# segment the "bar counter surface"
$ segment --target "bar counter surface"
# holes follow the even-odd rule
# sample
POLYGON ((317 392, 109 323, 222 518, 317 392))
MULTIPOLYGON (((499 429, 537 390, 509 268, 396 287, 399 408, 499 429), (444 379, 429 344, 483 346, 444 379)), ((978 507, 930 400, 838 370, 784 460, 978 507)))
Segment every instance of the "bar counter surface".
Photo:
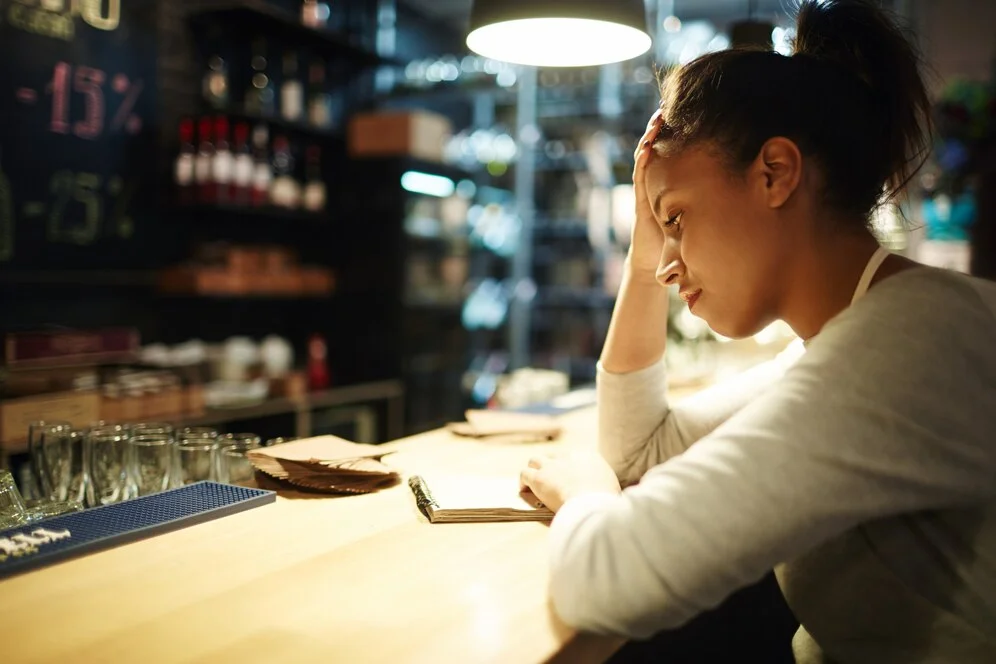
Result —
MULTIPOLYGON (((378 493, 340 498, 281 492, 275 503, 0 581, 0 651, 4 662, 310 662, 595 662, 605 660, 622 644, 622 640, 576 633, 554 615, 548 599, 548 526, 540 523, 429 524, 418 511, 406 482, 378 493)), ((558 442, 539 444, 501 444, 461 439, 440 430, 383 445, 398 452, 387 458, 406 477, 417 472, 516 475, 532 455, 595 446, 596 415, 593 407, 562 416, 564 434, 558 442)))

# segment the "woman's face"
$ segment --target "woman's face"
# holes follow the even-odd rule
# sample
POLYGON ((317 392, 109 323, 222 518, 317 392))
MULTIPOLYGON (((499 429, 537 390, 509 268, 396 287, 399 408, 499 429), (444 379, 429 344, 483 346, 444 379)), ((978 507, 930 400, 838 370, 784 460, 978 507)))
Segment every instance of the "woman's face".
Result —
POLYGON ((705 320, 715 332, 728 337, 741 338, 754 334, 776 319, 786 242, 779 228, 780 220, 765 199, 762 169, 752 164, 742 177, 731 174, 718 155, 704 146, 692 146, 673 154, 656 151, 647 169, 646 187, 651 206, 664 234, 664 247, 657 276, 662 285, 678 285, 682 296, 694 314, 705 320))

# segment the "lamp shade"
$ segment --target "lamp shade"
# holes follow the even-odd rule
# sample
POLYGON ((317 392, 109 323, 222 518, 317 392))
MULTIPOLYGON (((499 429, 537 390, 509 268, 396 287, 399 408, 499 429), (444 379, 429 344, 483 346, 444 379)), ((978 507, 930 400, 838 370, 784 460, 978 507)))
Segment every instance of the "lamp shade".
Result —
POLYGON ((512 63, 547 67, 592 66, 627 60, 647 52, 653 43, 646 29, 646 16, 643 0, 475 0, 472 8, 467 45, 473 51, 485 57, 512 63))

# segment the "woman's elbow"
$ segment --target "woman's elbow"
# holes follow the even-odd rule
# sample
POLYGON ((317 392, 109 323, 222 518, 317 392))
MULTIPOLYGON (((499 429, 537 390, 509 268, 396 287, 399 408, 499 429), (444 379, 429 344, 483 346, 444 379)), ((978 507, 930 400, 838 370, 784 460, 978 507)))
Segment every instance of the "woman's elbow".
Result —
POLYGON ((661 630, 680 627, 691 617, 676 604, 668 601, 651 606, 639 601, 622 587, 615 585, 611 587, 596 585, 591 574, 579 575, 575 573, 554 570, 551 576, 550 597, 555 613, 566 625, 579 631, 639 640, 649 638, 661 630))

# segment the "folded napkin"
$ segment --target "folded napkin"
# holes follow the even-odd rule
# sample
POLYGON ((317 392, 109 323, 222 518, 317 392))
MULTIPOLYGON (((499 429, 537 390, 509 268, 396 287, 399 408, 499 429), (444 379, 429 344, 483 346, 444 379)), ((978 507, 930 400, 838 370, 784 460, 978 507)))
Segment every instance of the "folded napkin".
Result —
POLYGON ((498 439, 508 442, 539 442, 556 440, 563 431, 558 421, 553 417, 548 415, 490 410, 467 410, 465 414, 467 422, 447 424, 447 429, 456 435, 484 439, 498 439))
POLYGON ((380 460, 390 452, 379 452, 377 446, 354 443, 334 436, 320 436, 252 450, 246 454, 255 469, 270 477, 296 486, 329 493, 348 494, 370 493, 384 487, 394 485, 400 481, 400 474, 380 460))

